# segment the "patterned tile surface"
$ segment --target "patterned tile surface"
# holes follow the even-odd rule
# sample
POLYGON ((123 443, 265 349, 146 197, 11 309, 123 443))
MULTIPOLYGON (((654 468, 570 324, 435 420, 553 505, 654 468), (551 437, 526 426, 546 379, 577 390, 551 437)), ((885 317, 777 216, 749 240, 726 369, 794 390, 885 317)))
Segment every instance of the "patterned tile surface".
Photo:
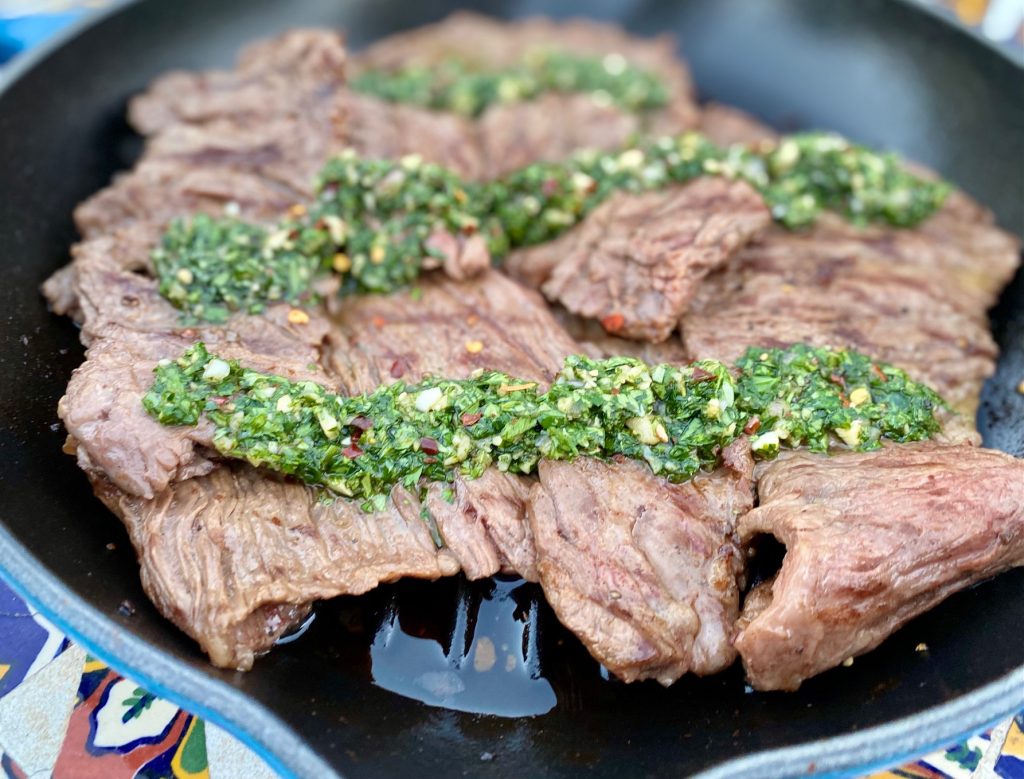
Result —
MULTIPOLYGON (((274 779, 274 773, 254 753, 224 731, 154 695, 74 647, 59 631, 0 582, 0 779, 28 779, 33 776, 66 779, 274 779)), ((904 766, 872 775, 869 779, 968 779, 973 776, 1024 779, 1024 712, 1005 724, 904 766)), ((0 63, 44 39, 89 8, 105 5, 106 0, 0 0, 0 63)), ((1018 47, 1024 39, 1024 2, 1020 0, 934 0, 964 22, 976 26, 995 41, 1018 47)))

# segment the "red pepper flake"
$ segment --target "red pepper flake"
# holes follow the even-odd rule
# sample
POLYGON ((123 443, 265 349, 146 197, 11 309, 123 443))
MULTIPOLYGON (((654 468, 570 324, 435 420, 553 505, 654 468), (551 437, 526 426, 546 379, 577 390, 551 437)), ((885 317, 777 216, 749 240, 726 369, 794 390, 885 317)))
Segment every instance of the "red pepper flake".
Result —
POLYGON ((877 364, 872 363, 871 367, 872 371, 876 374, 881 381, 886 382, 888 381, 888 377, 880 368, 877 364))
POLYGON ((403 359, 395 359, 390 368, 390 374, 392 378, 400 378, 405 374, 406 367, 403 359))
POLYGON ((559 189, 559 183, 557 179, 553 178, 548 178, 542 183, 541 190, 544 195, 549 197, 557 193, 559 189))
POLYGON ((376 315, 372 317, 371 321, 374 327, 378 328, 382 328, 386 323, 385 318, 379 315, 376 315))
POLYGON ((318 218, 313 224, 313 228, 320 231, 324 231, 327 230, 327 224, 323 218, 318 218))
POLYGON ((288 232, 288 237, 291 241, 299 237, 299 230, 294 228, 288 232))
POLYGON ((433 464, 437 462, 439 462, 438 461, 437 457, 432 456, 428 456, 423 459, 424 464, 433 464))
POLYGON ((435 438, 428 437, 422 437, 419 442, 421 451, 428 455, 435 455, 439 453, 439 445, 435 438))
POLYGON ((347 458, 354 459, 363 454, 363 451, 354 443, 342 449, 342 454, 347 458))
POLYGON ((709 380, 715 378, 715 374, 705 370, 699 366, 694 366, 692 371, 691 382, 697 383, 709 380))
POLYGON ((482 418, 482 414, 478 413, 464 413, 461 417, 461 421, 464 426, 470 427, 474 425, 482 418))
POLYGON ((833 373, 829 376, 830 381, 842 387, 846 386, 845 378, 839 374, 833 373))
POLYGON ((755 416, 748 420, 742 431, 749 436, 757 432, 761 426, 761 420, 755 416))
POLYGON ((361 431, 366 431, 373 427, 373 421, 366 417, 361 415, 356 415, 348 424, 356 428, 361 431))
POLYGON ((620 313, 613 313, 606 316, 600 320, 602 327, 608 332, 613 334, 619 332, 623 327, 625 323, 625 317, 620 313))
POLYGON ((620 394, 620 390, 621 391, 619 387, 614 387, 610 390, 610 394, 615 395, 616 395, 620 394))
POLYGON ((460 231, 465 235, 472 235, 476 233, 478 228, 476 224, 472 222, 467 222, 461 226, 460 231))

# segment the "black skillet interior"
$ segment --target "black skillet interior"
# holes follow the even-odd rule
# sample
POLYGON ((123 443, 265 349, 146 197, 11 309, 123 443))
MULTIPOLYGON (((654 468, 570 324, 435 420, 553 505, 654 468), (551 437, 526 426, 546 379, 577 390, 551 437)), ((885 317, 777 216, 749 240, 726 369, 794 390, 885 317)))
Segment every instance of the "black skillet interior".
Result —
MULTIPOLYGON (((149 1, 113 15, 48 56, 0 97, 0 248, 7 269, 0 290, 0 553, 0 567, 17 574, 56 618, 108 658, 275 751, 279 767, 322 776, 323 760, 348 777, 378 777, 421 771, 438 776, 568 776, 586 768, 595 776, 682 775, 713 766, 731 757, 852 733, 945 703, 1000 679, 1023 662, 1019 625, 1024 624, 1021 570, 954 597, 854 664, 811 681, 797 694, 750 694, 738 669, 710 679, 685 679, 667 691, 652 683, 627 686, 602 680, 599 668, 558 624, 532 588, 509 584, 409 583, 324 606, 305 636, 263 658, 249 674, 218 672, 144 598, 125 532, 94 498, 72 459, 61 454, 55 404, 81 355, 74 327, 47 312, 35 289, 62 262, 73 239, 72 206, 131 163, 140 146, 122 119, 126 98, 163 70, 227 64, 242 43, 297 24, 343 26, 353 46, 441 16, 455 6, 437 0, 416 4, 384 0, 149 1), (437 696, 453 695, 449 664, 466 653, 464 626, 483 634, 494 619, 508 632, 495 638, 498 669, 510 654, 542 679, 517 670, 503 683, 471 682, 459 700, 464 707, 549 712, 537 717, 495 717, 431 707, 370 684, 370 657, 380 684, 406 686, 410 659, 437 672, 417 683, 437 696), (125 599, 137 607, 131 617, 117 613, 125 599)), ((869 143, 890 146, 933 166, 992 206, 1009 229, 1024 230, 1024 107, 1021 70, 968 36, 908 5, 882 0, 687 0, 596 0, 585 13, 618 20, 639 33, 673 32, 678 36, 704 95, 745 107, 780 127, 830 127, 869 143)), ((1024 375, 1024 279, 1019 277, 994 315, 1005 357, 987 389, 980 420, 989 445, 1024 455, 1024 400, 1014 389, 1024 375)), ((579 13, 569 2, 494 1, 472 4, 497 15, 579 13)), ((955 735, 950 726, 924 734, 921 720, 896 743, 866 747, 864 760, 955 735)), ((779 765, 763 762, 753 775, 770 775, 779 765)), ((966 712, 956 727, 980 725, 966 712)), ((1002 694, 1022 696, 1003 682, 1002 694)))

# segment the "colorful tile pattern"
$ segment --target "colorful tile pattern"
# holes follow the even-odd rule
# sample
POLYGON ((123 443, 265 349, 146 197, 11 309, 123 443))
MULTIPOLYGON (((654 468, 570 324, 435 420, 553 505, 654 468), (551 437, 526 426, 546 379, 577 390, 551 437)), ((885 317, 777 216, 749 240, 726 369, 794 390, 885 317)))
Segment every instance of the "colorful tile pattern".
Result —
MULTIPOLYGON (((57 629, 0 581, 0 779, 28 779, 35 776, 63 779, 271 779, 275 775, 253 752, 219 729, 152 694, 72 646, 57 629)), ((874 774, 866 779, 965 779, 996 776, 1000 779, 1024 779, 1024 711, 1008 723, 903 766, 874 774)), ((91 7, 103 6, 108 0, 9 0, 7 6, 0 2, 0 63, 46 38, 91 7)), ((1024 44, 1024 2, 1020 0, 921 0, 938 4, 998 42, 1015 47, 1024 44)))

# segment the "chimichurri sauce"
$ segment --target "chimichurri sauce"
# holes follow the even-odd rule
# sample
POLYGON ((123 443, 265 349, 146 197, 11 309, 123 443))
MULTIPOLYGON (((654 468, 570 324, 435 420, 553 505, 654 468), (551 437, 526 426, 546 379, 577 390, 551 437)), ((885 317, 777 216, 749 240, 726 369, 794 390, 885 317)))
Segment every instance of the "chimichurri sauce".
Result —
POLYGON ((609 54, 603 57, 585 56, 564 52, 538 49, 527 53, 520 64, 501 69, 481 70, 453 57, 429 67, 411 67, 395 70, 371 69, 356 75, 350 81, 351 88, 390 102, 403 103, 475 117, 492 105, 531 100, 546 92, 586 93, 599 103, 613 104, 632 113, 659 108, 668 103, 668 90, 656 75, 632 65, 620 54, 609 54))
POLYGON ((364 510, 382 509, 393 485, 417 488, 426 481, 450 482, 458 473, 475 478, 491 465, 509 473, 531 474, 541 458, 571 460, 582 455, 603 458, 621 455, 646 462, 652 471, 674 482, 689 479, 700 469, 714 467, 720 450, 742 435, 750 435, 753 450, 760 457, 773 457, 782 445, 824 451, 838 444, 861 450, 878 448, 882 438, 901 441, 926 439, 940 429, 934 412, 942 402, 932 390, 909 379, 903 371, 853 352, 796 345, 786 349, 750 349, 734 368, 710 359, 684 366, 650 365, 626 356, 599 360, 570 355, 553 383, 543 392, 536 384, 496 372, 481 372, 465 379, 428 378, 414 385, 399 381, 366 394, 347 397, 331 393, 320 384, 256 372, 212 354, 199 342, 174 361, 165 361, 156 368, 155 382, 143 401, 148 412, 165 425, 196 425, 202 417, 214 424, 213 446, 223 455, 290 475, 343 496, 361 499, 364 510))
POLYGON ((443 167, 410 156, 398 161, 368 160, 350 151, 328 162, 319 177, 317 198, 308 205, 296 205, 276 227, 252 226, 236 219, 199 216, 172 224, 153 258, 161 294, 183 311, 186 320, 224 321, 235 311, 255 313, 276 300, 304 306, 317 300, 311 285, 316 278, 333 273, 340 275, 342 292, 388 292, 416 280, 427 261, 445 259, 430 237, 442 232, 457 236, 482 235, 495 262, 513 248, 550 241, 575 225, 614 192, 654 191, 710 174, 744 180, 760 192, 776 220, 791 229, 811 225, 823 210, 837 211, 855 223, 882 222, 897 226, 913 226, 936 211, 950 190, 946 183, 924 180, 907 171, 894 155, 875 152, 828 133, 793 135, 763 148, 718 147, 696 132, 655 139, 618 152, 582 152, 565 161, 536 163, 489 183, 468 182, 443 167))

